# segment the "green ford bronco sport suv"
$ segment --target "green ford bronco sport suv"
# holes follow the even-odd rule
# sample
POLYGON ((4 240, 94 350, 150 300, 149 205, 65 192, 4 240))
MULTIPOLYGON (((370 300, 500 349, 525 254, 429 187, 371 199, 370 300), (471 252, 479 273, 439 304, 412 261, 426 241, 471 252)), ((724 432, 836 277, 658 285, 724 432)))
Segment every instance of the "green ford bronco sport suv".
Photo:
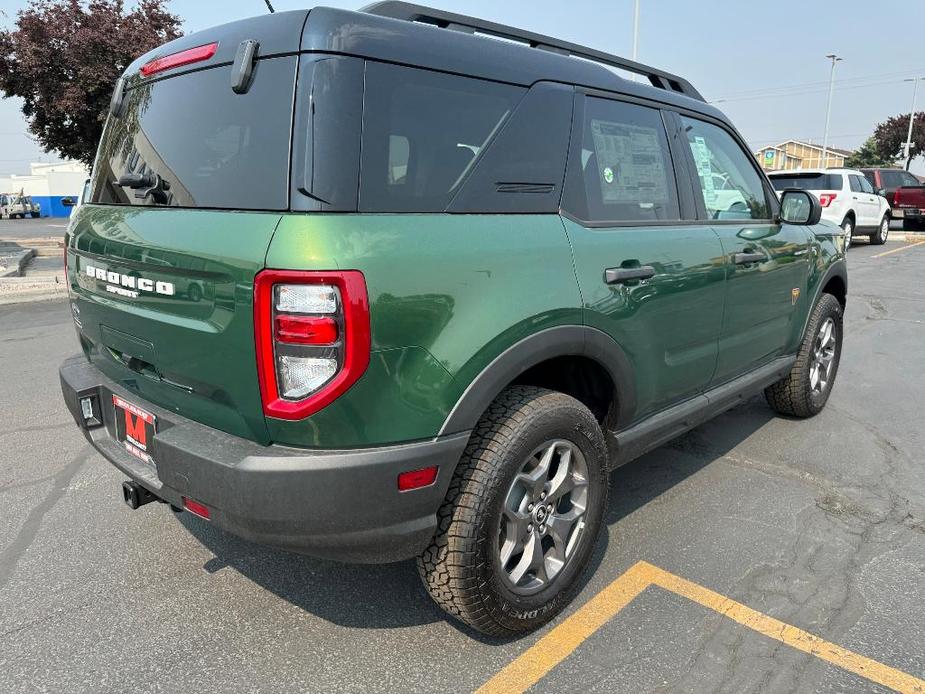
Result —
POLYGON ((415 557, 426 588, 443 609, 483 632, 506 636, 538 627, 563 608, 579 587, 606 513, 610 471, 763 390, 772 408, 788 416, 809 417, 825 406, 839 365, 847 284, 841 230, 820 220, 819 203, 807 191, 783 191, 780 201, 732 124, 681 77, 580 46, 485 21, 398 2, 381 2, 358 12, 325 8, 270 14, 182 37, 137 59, 117 83, 95 165, 90 197, 69 224, 66 257, 71 306, 82 353, 64 362, 59 373, 67 406, 93 446, 128 477, 122 492, 132 509, 154 500, 191 512, 242 538, 316 556, 359 562, 386 562, 415 557), (613 68, 640 74, 651 84, 624 79, 613 68))

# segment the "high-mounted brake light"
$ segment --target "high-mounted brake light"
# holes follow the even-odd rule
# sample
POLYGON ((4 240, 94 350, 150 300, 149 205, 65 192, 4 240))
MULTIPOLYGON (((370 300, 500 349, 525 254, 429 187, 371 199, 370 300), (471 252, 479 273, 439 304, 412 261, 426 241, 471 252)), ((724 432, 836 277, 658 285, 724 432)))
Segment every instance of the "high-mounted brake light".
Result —
POLYGON ((166 70, 210 59, 217 51, 218 43, 214 42, 189 49, 151 60, 140 68, 140 73, 144 78, 166 70))
POLYGON ((297 271, 265 270, 257 274, 254 281, 255 333, 259 382, 264 413, 268 416, 289 420, 305 418, 325 407, 351 387, 368 367, 370 347, 370 328, 367 290, 364 277, 360 271, 297 271))
POLYGON ((819 200, 821 207, 826 208, 836 199, 837 195, 836 193, 821 193, 819 196, 819 200))

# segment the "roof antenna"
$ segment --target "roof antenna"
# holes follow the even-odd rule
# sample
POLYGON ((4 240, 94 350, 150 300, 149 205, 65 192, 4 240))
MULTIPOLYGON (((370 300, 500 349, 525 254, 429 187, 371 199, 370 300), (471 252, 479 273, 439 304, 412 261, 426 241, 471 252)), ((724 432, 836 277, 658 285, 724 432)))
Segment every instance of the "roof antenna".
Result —
POLYGON ((265 2, 268 8, 270 13, 274 13, 275 11, 270 1, 271 0, 265 0, 265 2))

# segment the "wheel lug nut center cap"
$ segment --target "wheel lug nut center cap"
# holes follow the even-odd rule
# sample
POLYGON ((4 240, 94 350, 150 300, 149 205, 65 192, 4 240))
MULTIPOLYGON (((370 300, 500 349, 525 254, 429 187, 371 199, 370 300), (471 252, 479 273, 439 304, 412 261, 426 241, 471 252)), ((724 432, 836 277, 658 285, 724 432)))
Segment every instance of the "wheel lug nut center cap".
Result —
POLYGON ((535 509, 533 514, 534 518, 536 524, 543 524, 546 520, 549 514, 549 513, 546 507, 539 504, 535 509))

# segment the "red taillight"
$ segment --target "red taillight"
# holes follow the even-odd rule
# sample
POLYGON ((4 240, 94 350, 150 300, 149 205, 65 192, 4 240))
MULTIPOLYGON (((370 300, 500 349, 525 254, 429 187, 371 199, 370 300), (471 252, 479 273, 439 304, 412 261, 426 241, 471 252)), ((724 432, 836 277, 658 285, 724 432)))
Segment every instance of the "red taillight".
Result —
POLYGON ((140 72, 143 77, 148 77, 162 71, 210 59, 217 52, 218 42, 196 47, 151 60, 140 68, 140 72))
POLYGON ((210 512, 207 506, 199 502, 184 496, 183 495, 182 500, 185 509, 197 516, 207 520, 210 520, 210 512))
POLYGON ((370 348, 370 323, 367 290, 364 277, 360 271, 299 271, 265 270, 257 274, 254 283, 255 336, 259 385, 265 415, 286 420, 302 419, 324 408, 351 387, 368 367, 370 348))
POLYGON ((829 206, 835 199, 838 195, 835 193, 823 193, 819 195, 819 200, 821 207, 825 208, 829 206))
POLYGON ((399 491, 406 491, 426 487, 432 485, 436 479, 438 470, 438 466, 431 466, 426 468, 410 471, 403 472, 398 475, 398 487, 399 491))
POLYGON ((329 317, 293 315, 277 315, 275 322, 275 341, 294 344, 331 345, 336 341, 338 333, 336 320, 329 317))

